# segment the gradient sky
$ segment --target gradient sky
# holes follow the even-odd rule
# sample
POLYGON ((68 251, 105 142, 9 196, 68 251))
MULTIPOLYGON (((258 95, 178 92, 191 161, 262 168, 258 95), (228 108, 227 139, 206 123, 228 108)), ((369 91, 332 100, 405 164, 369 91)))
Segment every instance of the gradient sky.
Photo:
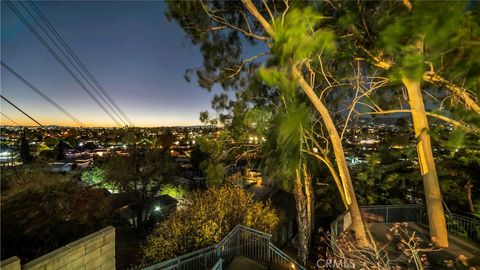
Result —
MULTIPOLYGON (((187 68, 200 66, 203 60, 197 48, 190 45, 183 31, 175 22, 169 22, 164 15, 166 7, 165 3, 152 1, 138 2, 48 1, 37 1, 35 3, 86 66, 133 122, 137 126, 158 126, 191 125, 199 124, 199 112, 210 108, 210 101, 214 94, 199 87, 195 81, 188 83, 183 78, 184 72, 187 68)), ((1 7, 1 56, 2 60, 77 118, 88 126, 113 126, 114 124, 15 15, 3 1, 1 7)), ((2 94, 43 124, 76 125, 72 121, 14 77, 2 67, 1 82, 1 90, 2 94)), ((36 125, 31 121, 2 100, 1 111, 21 125, 36 125)), ((2 124, 13 124, 8 120, 2 117, 2 124)), ((220 92, 218 88, 212 92, 220 92)))

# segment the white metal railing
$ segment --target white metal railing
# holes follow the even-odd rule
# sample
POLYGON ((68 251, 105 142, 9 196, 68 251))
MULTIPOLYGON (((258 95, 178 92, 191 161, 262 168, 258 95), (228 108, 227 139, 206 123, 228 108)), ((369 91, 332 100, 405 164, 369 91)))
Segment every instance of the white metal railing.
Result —
MULTIPOLYGON (((414 204, 410 205, 383 205, 361 206, 360 208, 363 220, 367 223, 386 223, 409 222, 414 222, 426 225, 428 225, 428 219, 425 207, 424 205, 414 204)), ((460 236, 476 241, 480 241, 480 220, 463 216, 453 213, 447 213, 446 216, 448 232, 460 236)), ((342 232, 348 229, 350 225, 345 222, 349 216, 349 210, 335 219, 331 224, 331 235, 332 239, 336 239, 342 232)))
POLYGON ((224 268, 237 256, 241 256, 252 259, 259 262, 268 264, 271 269, 295 269, 304 270, 306 269, 274 245, 271 241, 271 235, 242 225, 237 225, 228 235, 224 237, 220 243, 162 262, 143 268, 143 270, 150 270, 163 269, 168 270, 172 269, 199 270, 220 270, 224 268))
POLYGON ((480 242, 480 220, 463 216, 453 213, 446 215, 447 225, 447 230, 452 233, 463 237, 471 239, 475 241, 480 242))

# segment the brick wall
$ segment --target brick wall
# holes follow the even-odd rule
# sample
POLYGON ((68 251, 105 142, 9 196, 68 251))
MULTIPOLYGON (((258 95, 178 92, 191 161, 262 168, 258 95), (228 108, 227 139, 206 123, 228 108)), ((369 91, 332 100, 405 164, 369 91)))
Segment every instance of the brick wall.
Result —
MULTIPOLYGON (((68 244, 65 246, 45 255, 23 265, 21 269, 26 270, 39 270, 82 269, 115 269, 115 227, 108 227, 68 244)), ((12 259, 12 258, 2 262, 2 270, 19 270, 20 268, 4 268, 3 263, 12 259)), ((20 265, 20 261, 18 259, 18 265, 20 265)), ((9 263, 7 267, 11 267, 9 263)))

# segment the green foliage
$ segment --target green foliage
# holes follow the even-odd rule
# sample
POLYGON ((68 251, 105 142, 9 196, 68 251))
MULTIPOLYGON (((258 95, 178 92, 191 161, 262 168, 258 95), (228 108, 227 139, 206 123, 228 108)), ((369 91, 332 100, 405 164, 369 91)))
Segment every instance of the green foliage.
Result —
POLYGON ((202 111, 201 113, 200 111, 200 116, 199 118, 200 122, 206 125, 209 123, 209 115, 208 111, 202 111))
POLYGON ((157 193, 162 185, 175 175, 176 171, 176 167, 170 156, 164 151, 140 148, 135 145, 127 157, 121 156, 110 157, 103 167, 105 171, 106 175, 103 185, 107 184, 113 186, 115 190, 128 193, 133 194, 137 200, 134 205, 130 205, 132 210, 137 217, 136 222, 132 225, 137 229, 144 229, 149 216, 142 214, 149 209, 148 198, 157 193))
POLYGON ((110 216, 111 210, 108 200, 103 192, 99 190, 81 188, 68 177, 57 174, 49 174, 37 169, 36 171, 20 171, 14 175, 13 179, 9 179, 10 185, 9 190, 2 190, 1 204, 2 260, 11 256, 18 256, 24 261, 28 261, 44 254, 111 224, 110 216))
MULTIPOLYGON (((429 61, 443 73, 449 74, 452 78, 461 74, 467 78, 479 73, 473 69, 479 66, 478 59, 480 50, 475 44, 479 38, 479 25, 474 13, 466 8, 466 2, 442 2, 414 1, 411 12, 399 3, 391 4, 386 4, 382 7, 388 6, 389 12, 379 13, 378 21, 374 23, 373 29, 379 31, 377 45, 386 53, 393 58, 396 63, 395 72, 418 80, 426 69, 424 61, 429 61), (413 47, 418 40, 423 40, 423 55, 419 55, 419 50, 413 47)), ((472 86, 473 81, 467 80, 465 85, 472 86)))
POLYGON ((469 182, 472 186, 472 196, 473 200, 479 196, 480 192, 480 183, 478 176, 480 173, 480 156, 478 152, 466 149, 462 149, 446 154, 437 156, 437 163, 438 173, 440 181, 440 185, 444 199, 452 212, 459 213, 470 213, 466 187, 469 182))
POLYGON ((105 188, 109 190, 114 190, 115 186, 111 183, 106 180, 106 174, 105 170, 99 167, 94 167, 94 168, 82 172, 81 179, 84 182, 92 186, 101 187, 105 188))
POLYGON ((100 185, 104 180, 105 182, 105 171, 102 169, 98 167, 95 167, 90 170, 85 171, 82 173, 81 180, 91 185, 100 185))
POLYGON ((187 192, 187 189, 183 186, 178 186, 170 184, 166 184, 161 187, 159 194, 162 195, 169 195, 169 196, 178 200, 179 199, 183 199, 185 196, 187 192))
POLYGON ((287 62, 303 60, 309 58, 314 54, 320 54, 324 53, 327 55, 335 51, 334 33, 328 30, 319 28, 320 24, 324 18, 321 14, 316 11, 311 7, 303 9, 295 8, 288 12, 284 19, 279 18, 275 21, 274 28, 275 33, 272 44, 272 53, 279 61, 280 65, 284 66, 287 62))
POLYGON ((417 172, 418 168, 414 165, 415 153, 406 154, 396 153, 386 148, 380 148, 378 153, 374 153, 368 157, 365 163, 358 164, 352 168, 352 174, 354 175, 357 198, 360 205, 389 204, 395 204, 416 203, 423 200, 421 176, 417 172))
POLYGON ((220 188, 211 188, 202 192, 194 192, 188 195, 185 201, 185 206, 170 215, 168 219, 158 224, 152 233, 148 238, 143 248, 144 260, 148 262, 156 262, 164 260, 205 247, 218 243, 224 237, 239 224, 241 224, 264 232, 271 233, 280 221, 275 211, 269 203, 255 202, 250 194, 240 188, 234 188, 222 187, 220 188))
POLYGON ((131 152, 128 157, 110 157, 104 165, 105 175, 104 182, 108 183, 121 191, 128 192, 145 192, 149 189, 158 189, 161 183, 164 182, 174 175, 176 171, 175 165, 169 156, 163 151, 140 149, 131 152), (147 187, 147 189, 141 188, 139 186, 147 187))
POLYGON ((219 186, 223 184, 225 176, 225 169, 223 164, 219 163, 212 163, 214 162, 207 160, 205 160, 200 163, 200 169, 205 172, 206 176, 206 182, 207 186, 219 186))

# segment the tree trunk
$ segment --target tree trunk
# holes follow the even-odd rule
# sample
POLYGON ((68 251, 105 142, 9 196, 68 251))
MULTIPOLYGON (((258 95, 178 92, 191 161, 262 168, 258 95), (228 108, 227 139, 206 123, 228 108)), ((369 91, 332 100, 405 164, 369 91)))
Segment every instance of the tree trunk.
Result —
MULTIPOLYGON (((316 108, 320 113, 329 133, 330 138, 334 152, 341 179, 345 182, 349 190, 348 194, 346 194, 347 202, 350 196, 351 203, 350 208, 352 219, 352 227, 355 232, 356 240, 360 247, 369 247, 370 245, 368 241, 357 202, 349 172, 340 138, 333 122, 325 106, 321 102, 314 92, 313 90, 303 78, 297 68, 293 65, 293 76, 299 78, 299 84, 310 99, 316 108)), ((272 37, 275 35, 274 29, 272 27, 259 12, 251 0, 241 0, 247 9, 259 22, 268 34, 272 37)))
POLYGON ((305 266, 308 256, 309 246, 308 244, 311 232, 309 230, 309 220, 307 207, 307 200, 306 196, 303 191, 303 186, 301 176, 299 171, 297 171, 297 175, 295 180, 294 191, 294 196, 296 204, 297 214, 297 219, 298 231, 297 235, 298 241, 298 259, 301 264, 305 266))
POLYGON ((312 235, 315 225, 314 204, 314 194, 311 180, 312 180, 307 170, 306 166, 304 166, 303 171, 303 176, 304 186, 306 197, 307 216, 308 220, 308 226, 307 245, 310 249, 311 245, 312 235))
POLYGON ((472 110, 480 115, 480 104, 477 103, 474 98, 472 98, 467 90, 448 81, 437 74, 433 72, 426 72, 423 76, 423 80, 432 84, 437 85, 443 86, 464 103, 467 108, 472 110))
POLYGON ((417 140, 417 150, 420 168, 423 179, 428 217, 431 240, 435 244, 440 247, 448 247, 448 236, 440 188, 437 175, 432 151, 427 117, 424 106, 423 98, 420 87, 420 80, 412 80, 405 77, 401 79, 406 88, 408 94, 415 133, 417 140))
POLYGON ((348 195, 346 193, 347 201, 350 201, 350 211, 352 219, 352 229, 354 230, 357 244, 361 247, 370 247, 370 244, 368 240, 355 194, 347 163, 345 157, 341 140, 335 125, 328 111, 328 110, 318 97, 310 86, 304 79, 297 67, 293 66, 292 71, 294 78, 297 78, 300 86, 309 98, 312 103, 320 114, 324 124, 328 132, 334 153, 340 177, 348 190, 348 195))
POLYGON ((334 166, 327 155, 323 153, 322 152, 322 156, 318 154, 314 154, 315 157, 326 165, 330 172, 333 178, 341 197, 343 203, 346 211, 349 209, 349 200, 347 203, 346 192, 346 188, 342 181, 339 177, 337 171, 336 171, 334 166))
POLYGON ((475 206, 473 202, 472 195, 472 193, 473 185, 472 185, 470 177, 468 177, 468 181, 466 185, 465 186, 466 191, 467 195, 467 197, 469 205, 470 212, 473 213, 475 212, 475 206))

